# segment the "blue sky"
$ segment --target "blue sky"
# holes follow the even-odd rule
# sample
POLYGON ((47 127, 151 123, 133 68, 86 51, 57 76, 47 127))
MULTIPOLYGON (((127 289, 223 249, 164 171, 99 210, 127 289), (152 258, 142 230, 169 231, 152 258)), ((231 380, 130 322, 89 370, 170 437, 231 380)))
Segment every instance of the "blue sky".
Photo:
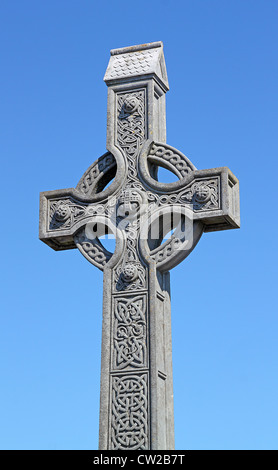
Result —
POLYGON ((39 191, 74 187, 90 164, 105 152, 107 88, 102 79, 108 63, 110 49, 159 40, 163 41, 170 88, 167 94, 167 142, 187 155, 199 169, 228 166, 240 180, 242 229, 205 234, 191 255, 171 272, 175 421, 176 449, 278 449, 277 248, 277 83, 278 5, 276 1, 238 0, 144 1, 139 3, 60 0, 2 0, 0 10, 1 86, 0 136, 2 177, 1 284, 0 375, 0 449, 96 449, 98 444, 98 426, 102 300, 102 273, 88 263, 77 251, 55 252, 38 240, 39 191))

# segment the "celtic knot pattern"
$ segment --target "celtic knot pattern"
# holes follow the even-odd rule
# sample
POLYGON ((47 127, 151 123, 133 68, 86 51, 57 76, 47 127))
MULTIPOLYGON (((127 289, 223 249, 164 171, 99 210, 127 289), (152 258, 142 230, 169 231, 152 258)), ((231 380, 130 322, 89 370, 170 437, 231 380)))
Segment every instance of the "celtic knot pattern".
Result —
POLYGON ((131 263, 125 264, 125 261, 117 267, 115 271, 114 282, 114 287, 115 291, 124 291, 141 290, 147 288, 146 270, 139 261, 131 263), (133 269, 137 271, 137 276, 132 279, 128 279, 126 275, 126 268, 133 265, 133 269))
POLYGON ((138 239, 140 228, 140 220, 139 215, 145 208, 143 201, 142 193, 136 189, 130 187, 121 192, 118 202, 117 214, 118 218, 118 229, 125 231, 126 237, 126 249, 123 257, 119 265, 114 270, 114 290, 119 291, 125 291, 146 288, 146 269, 143 267, 138 254, 138 239), (136 276, 127 276, 127 270, 136 272, 136 276))
POLYGON ((211 179, 204 179, 200 181, 196 180, 185 188, 182 192, 174 193, 167 195, 163 195, 156 199, 156 205, 175 204, 191 204, 194 211, 198 211, 215 210, 220 208, 220 184, 219 177, 211 179))
POLYGON ((114 334, 113 362, 113 370, 123 370, 129 367, 141 368, 147 365, 146 348, 147 350, 146 321, 146 294, 132 298, 115 298, 113 336, 114 334))
POLYGON ((125 291, 138 290, 146 288, 147 281, 146 276, 146 269, 142 264, 139 258, 138 251, 138 240, 140 225, 140 219, 136 219, 129 222, 127 222, 127 226, 125 227, 126 237, 126 250, 120 264, 115 268, 114 273, 114 289, 117 291, 125 291), (136 268, 137 276, 133 279, 128 280, 125 274, 126 267, 131 265, 136 268))
POLYGON ((214 179, 210 179, 199 181, 198 180, 193 183, 190 188, 184 191, 179 194, 179 199, 181 203, 190 202, 193 206, 194 211, 198 211, 213 210, 220 208, 219 202, 220 200, 220 183, 218 177, 214 179))
POLYGON ((172 236, 169 240, 161 245, 156 251, 155 249, 153 253, 151 253, 151 257, 155 260, 157 264, 169 257, 181 247, 182 241, 178 238, 172 236))
POLYGON ((87 208, 79 204, 74 203, 74 201, 70 199, 62 199, 51 203, 49 210, 49 230, 62 229, 71 227, 74 223, 83 218, 87 208))
POLYGON ((71 227, 79 221, 92 216, 104 214, 106 210, 106 206, 102 204, 93 204, 91 205, 87 203, 80 204, 76 203, 73 198, 66 198, 53 201, 49 201, 49 230, 63 230, 71 227))
POLYGON ((97 160, 93 163, 85 173, 80 180, 76 188, 78 191, 87 196, 91 195, 102 190, 105 185, 114 174, 116 169, 116 162, 114 156, 108 152, 102 156, 97 160), (105 175, 109 176, 106 179, 105 175))
POLYGON ((116 142, 122 149, 125 153, 128 159, 128 183, 133 182, 138 182, 136 164, 136 160, 145 138, 146 138, 145 123, 145 89, 140 90, 129 93, 119 93, 117 96, 117 111, 118 115, 117 124, 117 133, 116 142))
POLYGON ((155 163, 162 164, 162 166, 167 165, 168 169, 173 171, 180 179, 186 176, 195 169, 192 163, 180 152, 175 149, 173 149, 165 144, 165 145, 153 143, 149 152, 148 159, 155 163))
POLYGON ((85 232, 84 228, 74 236, 74 240, 76 245, 79 250, 87 259, 89 261, 100 269, 102 270, 106 263, 108 262, 112 255, 112 253, 108 252, 99 241, 98 239, 90 240, 86 237, 85 232))
POLYGON ((148 449, 149 445, 148 430, 148 415, 147 374, 140 374, 136 375, 116 377, 112 377, 112 406, 111 449, 116 450, 139 450, 148 449))
POLYGON ((131 264, 131 263, 125 265, 122 271, 123 278, 125 281, 125 282, 129 283, 136 280, 138 277, 138 270, 135 264, 131 264))

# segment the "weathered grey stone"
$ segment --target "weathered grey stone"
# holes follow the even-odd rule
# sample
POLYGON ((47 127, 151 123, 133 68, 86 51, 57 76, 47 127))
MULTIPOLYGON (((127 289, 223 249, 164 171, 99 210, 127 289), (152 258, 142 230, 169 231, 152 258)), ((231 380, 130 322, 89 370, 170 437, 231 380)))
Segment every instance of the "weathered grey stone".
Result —
POLYGON ((107 134, 107 152, 87 170, 75 188, 66 189, 41 193, 40 212, 40 239, 56 250, 76 248, 93 264, 104 271, 103 319, 101 373, 100 428, 99 449, 174 449, 174 437, 170 292, 170 276, 168 271, 183 260, 197 244, 203 232, 239 227, 239 182, 227 167, 199 171, 181 152, 166 144, 165 93, 169 89, 162 42, 111 50, 111 57, 104 79, 108 87, 107 134), (158 182, 156 178, 158 165, 177 174, 178 182, 166 184, 158 182), (108 232, 116 236, 115 253, 108 252, 101 243, 100 236, 108 232), (160 244, 167 232, 173 228, 173 233, 165 243, 160 244), (109 187, 104 187, 114 178, 109 187))

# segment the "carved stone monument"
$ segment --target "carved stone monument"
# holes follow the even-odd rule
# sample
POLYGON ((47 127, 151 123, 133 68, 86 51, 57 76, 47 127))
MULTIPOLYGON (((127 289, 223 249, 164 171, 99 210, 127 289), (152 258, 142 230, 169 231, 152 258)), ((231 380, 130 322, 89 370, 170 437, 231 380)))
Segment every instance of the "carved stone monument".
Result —
POLYGON ((113 50, 104 79, 108 87, 107 134, 107 152, 92 164, 84 174, 75 188, 43 192, 40 201, 40 239, 56 250, 78 248, 88 261, 103 271, 104 279, 99 449, 174 449, 174 433, 169 270, 182 261, 194 248, 203 232, 239 228, 239 186, 237 178, 225 167, 198 171, 183 153, 166 144, 165 93, 169 90, 162 42, 141 45, 113 50), (167 184, 157 182, 157 171, 160 165, 176 175, 178 181, 167 184), (114 234, 116 241, 115 253, 110 253, 103 245, 101 236, 108 233, 114 234), (169 230, 172 234, 164 241, 169 230))

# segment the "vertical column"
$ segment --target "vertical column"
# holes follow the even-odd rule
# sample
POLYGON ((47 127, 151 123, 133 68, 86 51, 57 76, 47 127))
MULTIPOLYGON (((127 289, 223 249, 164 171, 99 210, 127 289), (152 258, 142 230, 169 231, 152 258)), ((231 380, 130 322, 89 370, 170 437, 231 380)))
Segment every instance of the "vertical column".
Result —
POLYGON ((170 274, 166 273, 162 274, 155 269, 155 265, 153 263, 153 270, 150 266, 150 284, 149 288, 150 304, 150 364, 151 386, 150 394, 151 398, 151 449, 174 449, 174 420, 173 397, 172 358, 171 314, 170 295, 170 274))
POLYGON ((100 449, 120 450, 169 449, 174 449, 174 424, 173 401, 171 322, 170 295, 170 274, 156 272, 154 264, 147 268, 142 263, 141 280, 137 281, 136 289, 133 282, 122 277, 121 281, 126 283, 125 287, 120 292, 115 289, 116 284, 115 269, 105 268, 104 275, 103 323, 102 350, 100 429, 100 449))
POLYGON ((112 301, 111 305, 110 338, 111 351, 109 369, 109 418, 108 449, 121 450, 150 449, 150 394, 149 361, 149 309, 148 286, 148 269, 141 261, 138 249, 138 240, 140 233, 140 213, 142 209, 144 198, 144 188, 138 179, 137 166, 137 160, 141 149, 148 135, 147 100, 148 84, 134 83, 117 86, 109 90, 114 119, 113 134, 113 146, 122 151, 126 161, 126 178, 119 194, 117 206, 118 228, 125 232, 125 247, 121 258, 112 270, 111 291, 112 301))
MULTIPOLYGON (((121 292, 114 292, 112 299, 111 344, 110 391, 110 420, 109 449, 118 449, 133 450, 150 448, 150 413, 149 400, 150 396, 149 377, 149 322, 148 291, 143 286, 139 287, 139 277, 134 281, 126 279, 127 268, 123 267, 123 279, 127 284, 121 292), (138 280, 137 290, 135 286, 136 280, 138 280)), ((146 281, 146 269, 143 280, 146 281)))
POLYGON ((169 285, 167 275, 157 275, 154 263, 151 267, 141 257, 138 244, 142 210, 147 210, 147 192, 138 175, 138 158, 145 141, 149 139, 165 141, 166 137, 165 114, 165 93, 168 88, 167 78, 161 42, 150 45, 113 51, 105 77, 108 89, 107 149, 115 154, 119 151, 124 158, 126 167, 122 184, 117 195, 117 227, 124 232, 125 245, 122 253, 113 266, 113 257, 104 271, 103 332, 101 385, 100 428, 100 449, 121 450, 166 449, 172 447, 170 433, 172 393, 171 359, 165 352, 168 344, 168 351, 171 356, 171 339, 169 285))

